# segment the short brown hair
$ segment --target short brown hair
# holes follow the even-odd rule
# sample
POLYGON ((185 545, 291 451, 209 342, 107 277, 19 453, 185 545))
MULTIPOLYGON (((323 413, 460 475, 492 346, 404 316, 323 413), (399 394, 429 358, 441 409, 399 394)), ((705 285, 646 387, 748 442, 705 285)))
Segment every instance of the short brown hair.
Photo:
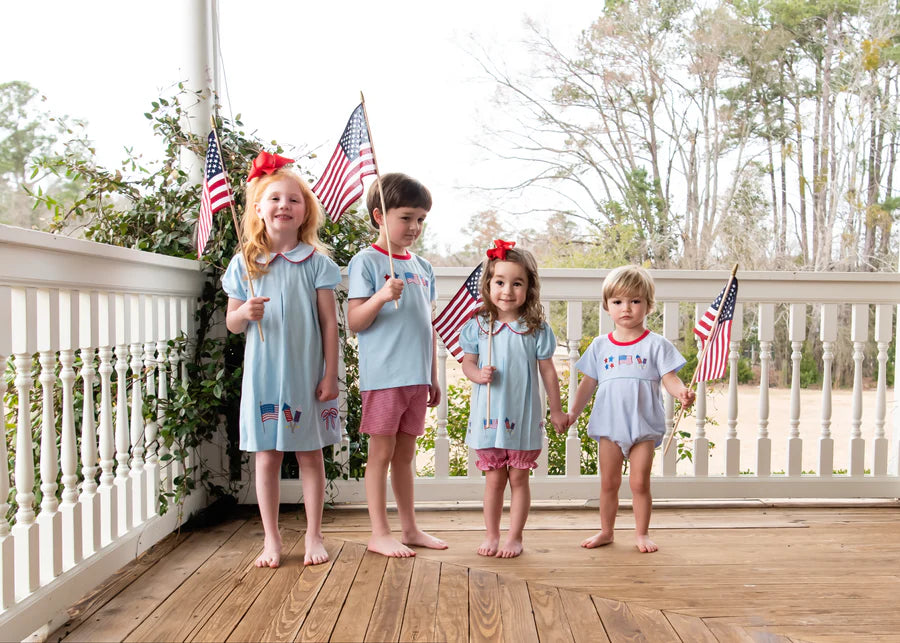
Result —
MULTIPOLYGON (((428 212, 432 206, 432 198, 429 190, 419 181, 403 173, 389 173, 380 177, 384 196, 384 207, 386 211, 396 208, 404 207, 421 208, 428 212)), ((366 203, 371 223, 377 230, 379 227, 372 214, 376 208, 381 210, 381 202, 378 190, 378 183, 377 181, 370 186, 366 199, 366 203)))
POLYGON ((607 300, 617 296, 621 297, 633 295, 638 296, 646 300, 648 313, 653 310, 655 302, 655 284, 650 274, 642 267, 630 265, 616 267, 604 279, 602 290, 603 299, 602 304, 604 310, 608 311, 607 300))

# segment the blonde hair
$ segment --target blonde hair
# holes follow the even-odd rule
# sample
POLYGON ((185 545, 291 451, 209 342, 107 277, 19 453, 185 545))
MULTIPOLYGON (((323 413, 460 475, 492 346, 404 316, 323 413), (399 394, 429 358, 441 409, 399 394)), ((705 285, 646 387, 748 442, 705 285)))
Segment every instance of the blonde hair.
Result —
POLYGON ((643 267, 628 265, 615 268, 604 278, 602 293, 603 300, 602 304, 604 310, 608 311, 607 300, 615 297, 636 296, 641 297, 647 302, 647 313, 653 310, 655 303, 655 284, 649 273, 643 267))
POLYGON ((317 199, 309 186, 300 175, 288 168, 280 168, 274 172, 257 177, 249 182, 246 191, 245 206, 242 224, 242 234, 248 275, 252 280, 267 272, 271 244, 263 221, 256 212, 256 206, 260 201, 267 187, 274 182, 285 179, 291 179, 296 182, 303 196, 306 216, 298 231, 298 241, 311 246, 321 253, 328 254, 328 249, 319 239, 318 232, 323 220, 322 210, 317 199), (266 260, 262 265, 256 261, 261 256, 266 260))
MULTIPOLYGON (((523 249, 510 248, 506 250, 506 257, 503 261, 515 263, 523 267, 528 281, 521 317, 527 328, 526 334, 532 334, 539 330, 544 320, 544 315, 540 300, 540 285, 536 261, 532 253, 523 249)), ((500 313, 490 298, 490 282, 493 276, 498 259, 487 258, 483 261, 480 288, 483 304, 477 313, 492 320, 497 318, 500 313)))

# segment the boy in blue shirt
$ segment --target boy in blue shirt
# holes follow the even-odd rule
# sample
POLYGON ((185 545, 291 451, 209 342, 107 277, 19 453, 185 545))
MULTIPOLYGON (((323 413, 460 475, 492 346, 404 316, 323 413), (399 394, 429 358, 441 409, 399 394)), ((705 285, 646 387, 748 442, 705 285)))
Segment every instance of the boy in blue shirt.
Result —
POLYGON ((392 557, 407 557, 416 555, 409 545, 445 550, 447 543, 418 529, 414 513, 414 463, 417 437, 423 434, 426 408, 436 406, 441 398, 437 383, 436 338, 431 324, 433 303, 436 298, 433 269, 429 262, 408 251, 422 232, 424 221, 432 205, 431 195, 424 185, 400 172, 382 176, 385 213, 382 209, 376 182, 369 188, 367 202, 371 223, 380 231, 376 243, 355 255, 349 263, 348 321, 350 329, 358 334, 362 404, 361 432, 369 435, 365 485, 372 532, 368 545, 368 550, 392 557), (402 531, 400 539, 394 538, 388 522, 386 507, 386 481, 389 468, 402 531), (394 274, 390 274, 388 247, 392 250, 394 274))

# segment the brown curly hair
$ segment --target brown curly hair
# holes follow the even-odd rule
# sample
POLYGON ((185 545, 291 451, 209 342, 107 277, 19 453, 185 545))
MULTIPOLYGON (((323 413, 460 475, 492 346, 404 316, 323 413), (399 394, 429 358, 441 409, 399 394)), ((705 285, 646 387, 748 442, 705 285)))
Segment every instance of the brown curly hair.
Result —
POLYGON ((283 167, 270 174, 255 178, 249 182, 246 190, 245 209, 241 224, 248 273, 251 279, 255 279, 268 271, 268 263, 261 264, 256 261, 260 256, 268 259, 270 252, 270 240, 266 231, 264 222, 256 212, 256 204, 260 202, 266 189, 271 183, 284 179, 293 179, 298 185, 303 195, 306 217, 298 232, 298 241, 314 247, 316 251, 328 254, 327 247, 319 240, 318 232, 323 220, 321 206, 306 181, 293 170, 283 167))
MULTIPOLYGON (((511 248, 506 251, 505 261, 519 264, 525 271, 528 282, 525 300, 521 310, 521 318, 527 329, 525 334, 532 334, 538 331, 545 320, 540 298, 540 284, 537 265, 534 256, 528 250, 511 248)), ((480 283, 480 289, 483 305, 478 309, 477 314, 485 318, 496 319, 499 311, 490 299, 490 281, 493 276, 498 259, 485 258, 482 267, 482 273, 480 283)))

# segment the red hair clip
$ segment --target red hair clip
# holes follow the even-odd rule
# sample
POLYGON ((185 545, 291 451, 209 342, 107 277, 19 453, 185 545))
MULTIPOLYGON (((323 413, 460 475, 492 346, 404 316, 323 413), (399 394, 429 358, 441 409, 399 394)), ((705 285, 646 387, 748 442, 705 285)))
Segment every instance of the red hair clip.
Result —
POLYGON ((507 250, 512 248, 517 244, 513 241, 509 242, 499 239, 493 241, 495 247, 487 250, 487 257, 490 259, 496 259, 505 262, 507 250))
POLYGON ((253 161, 251 169, 247 179, 248 184, 252 180, 265 174, 271 174, 280 168, 295 161, 291 159, 279 155, 261 151, 253 161))

